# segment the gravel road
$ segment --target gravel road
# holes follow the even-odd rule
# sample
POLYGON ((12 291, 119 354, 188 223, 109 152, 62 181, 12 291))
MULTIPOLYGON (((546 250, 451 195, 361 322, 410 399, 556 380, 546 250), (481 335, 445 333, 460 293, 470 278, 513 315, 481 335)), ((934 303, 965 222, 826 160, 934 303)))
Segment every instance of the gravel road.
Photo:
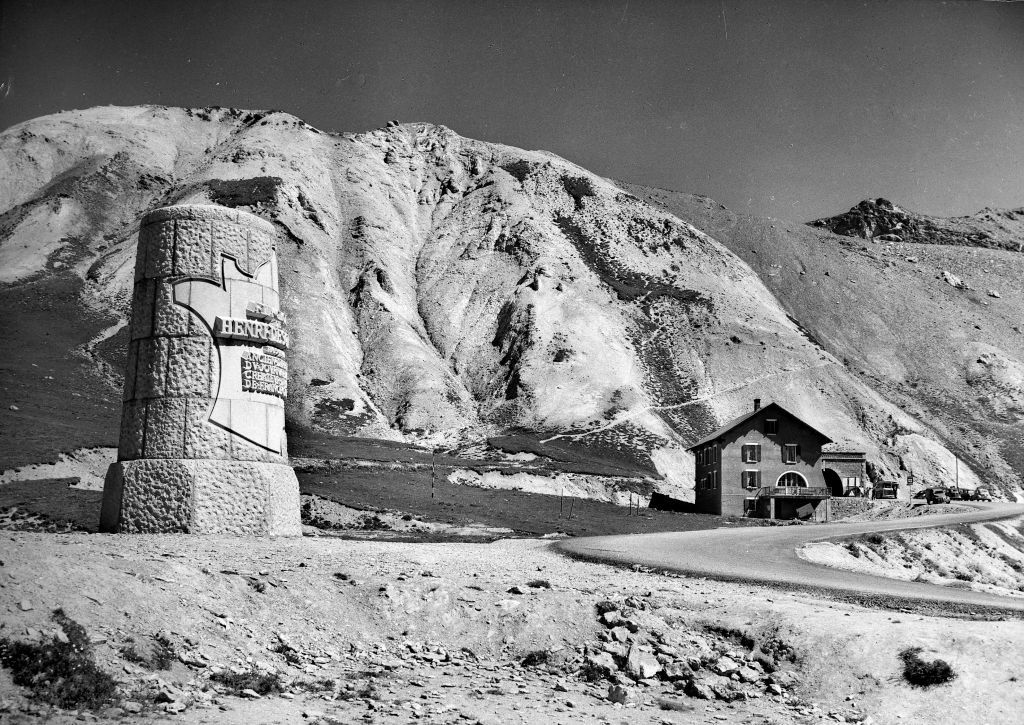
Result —
POLYGON ((837 595, 841 598, 875 605, 923 608, 958 614, 985 611, 1024 613, 1024 602, 992 594, 879 577, 821 566, 799 558, 796 549, 805 543, 862 534, 992 521, 1024 515, 1024 504, 974 504, 978 509, 965 513, 929 515, 913 519, 835 524, 727 529, 625 536, 589 537, 562 541, 556 546, 562 553, 581 559, 618 564, 634 564, 720 580, 749 582, 837 595))

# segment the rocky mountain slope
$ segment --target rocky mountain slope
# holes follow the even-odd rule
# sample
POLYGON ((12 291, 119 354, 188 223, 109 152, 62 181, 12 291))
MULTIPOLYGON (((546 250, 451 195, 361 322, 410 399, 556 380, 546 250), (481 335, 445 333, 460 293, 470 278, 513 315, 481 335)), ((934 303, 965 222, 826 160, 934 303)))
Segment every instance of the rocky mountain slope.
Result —
POLYGON ((973 293, 926 279, 931 296, 896 295, 900 310, 876 311, 866 294, 888 294, 912 268, 927 276, 936 262, 905 262, 810 228, 777 240, 718 208, 704 217, 655 198, 653 190, 619 186, 549 153, 468 140, 441 126, 395 123, 365 134, 327 134, 283 112, 136 107, 67 112, 19 124, 0 135, 0 302, 22 309, 3 331, 21 352, 0 370, 2 436, 36 442, 5 453, 5 468, 83 441, 114 443, 118 371, 139 216, 157 205, 202 201, 246 209, 273 221, 280 233, 282 303, 291 321, 289 418, 293 439, 356 436, 438 445, 460 457, 574 460, 580 472, 641 473, 661 491, 686 499, 693 480, 687 445, 725 420, 746 411, 754 397, 778 401, 836 439, 867 450, 877 477, 941 477, 952 456, 942 444, 977 440, 989 456, 974 455, 970 463, 1016 484, 1000 448, 981 427, 952 428, 923 405, 950 364, 974 371, 973 390, 981 391, 1010 425, 1021 403, 992 401, 1013 388, 1020 350, 996 346, 1018 296, 1009 285, 1019 255, 980 249, 1005 295, 999 308, 973 293), (936 302, 993 328, 966 338, 954 356, 924 352, 907 359, 892 320, 910 318, 936 302), (95 422, 53 438, 48 421, 62 419, 59 400, 39 401, 35 377, 40 366, 54 370, 49 389, 79 397, 95 422), (838 249, 844 272, 819 283, 825 264, 838 249), (88 380, 106 381, 103 393, 78 389, 88 380), (77 330, 48 336, 50 322, 77 330), (43 304, 47 291, 60 290, 60 303, 43 304), (59 352, 73 362, 52 367, 59 352))
POLYGON ((952 453, 945 453, 894 428, 890 442, 904 456, 914 449, 950 482, 956 479, 954 452, 963 462, 1016 491, 1024 465, 1024 405, 1024 297, 1018 284, 1024 273, 1024 255, 1004 249, 934 243, 927 240, 888 243, 834 235, 823 229, 792 222, 739 215, 705 197, 642 187, 628 187, 632 192, 712 235, 749 264, 786 309, 823 348, 841 360, 861 381, 934 430, 952 453))
POLYGON ((924 243, 984 247, 1024 252, 1024 208, 1001 210, 987 208, 968 216, 945 218, 932 217, 904 209, 883 198, 863 200, 846 213, 809 222, 810 226, 828 229, 836 234, 888 242, 924 243))

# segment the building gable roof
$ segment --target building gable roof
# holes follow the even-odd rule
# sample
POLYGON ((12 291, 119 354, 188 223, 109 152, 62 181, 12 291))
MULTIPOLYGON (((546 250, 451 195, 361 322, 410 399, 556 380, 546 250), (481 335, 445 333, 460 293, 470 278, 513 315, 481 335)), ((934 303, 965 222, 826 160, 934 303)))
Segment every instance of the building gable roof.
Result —
POLYGON ((693 450, 715 440, 758 415, 773 408, 789 416, 819 435, 827 442, 832 442, 831 438, 815 428, 777 403, 772 402, 756 410, 751 411, 728 422, 713 432, 691 445, 687 450, 693 450))

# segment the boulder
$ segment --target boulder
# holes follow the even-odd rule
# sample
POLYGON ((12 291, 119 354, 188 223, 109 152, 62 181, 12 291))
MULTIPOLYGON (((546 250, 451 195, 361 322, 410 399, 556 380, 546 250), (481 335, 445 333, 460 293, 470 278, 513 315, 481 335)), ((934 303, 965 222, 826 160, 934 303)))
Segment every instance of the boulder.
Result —
POLYGON ((728 656, 722 656, 717 661, 712 668, 714 672, 720 675, 727 676, 739 670, 741 665, 728 656))

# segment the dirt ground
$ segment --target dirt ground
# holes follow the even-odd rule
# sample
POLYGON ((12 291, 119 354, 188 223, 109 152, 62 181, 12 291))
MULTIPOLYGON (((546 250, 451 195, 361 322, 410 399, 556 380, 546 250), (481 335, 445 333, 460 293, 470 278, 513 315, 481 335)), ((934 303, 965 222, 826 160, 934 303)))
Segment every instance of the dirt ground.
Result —
MULTIPOLYGON (((118 680, 123 703, 95 714, 101 720, 198 723, 507 722, 811 723, 822 722, 912 723, 1015 722, 1024 703, 1024 622, 934 618, 877 610, 756 587, 697 580, 572 561, 553 553, 544 539, 509 539, 487 544, 416 544, 313 537, 271 540, 181 536, 124 536, 6 531, 0 539, 0 638, 37 642, 57 635, 50 613, 59 607, 89 632, 96 662, 118 680), (946 659, 958 674, 953 682, 923 691, 902 681, 899 651, 922 646, 924 657, 946 659), (253 697, 227 694, 215 675, 253 668, 272 675, 283 691, 253 697), (168 670, 149 670, 122 652, 160 641, 175 655, 168 670), (641 672, 630 675, 634 653, 641 672)), ((69 722, 79 715, 32 704, 4 670, 0 676, 0 716, 11 722, 69 722)))

